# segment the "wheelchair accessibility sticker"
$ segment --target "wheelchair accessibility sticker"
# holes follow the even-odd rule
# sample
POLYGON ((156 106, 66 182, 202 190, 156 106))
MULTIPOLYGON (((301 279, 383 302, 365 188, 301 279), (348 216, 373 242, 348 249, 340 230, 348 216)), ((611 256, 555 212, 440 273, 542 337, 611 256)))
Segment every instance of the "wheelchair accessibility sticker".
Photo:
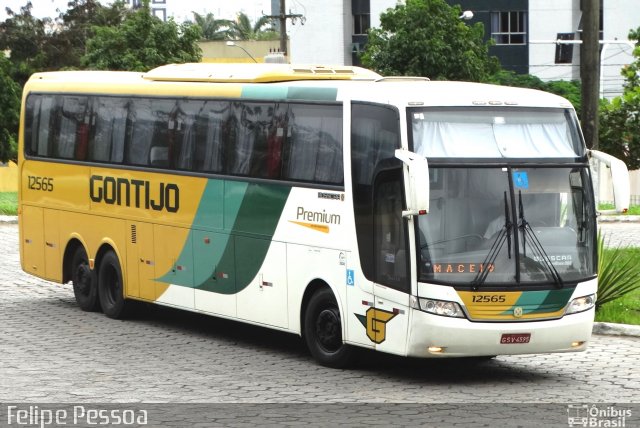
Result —
POLYGON ((347 286, 353 286, 355 285, 354 270, 348 269, 346 271, 346 282, 347 286))
POLYGON ((528 175, 526 171, 521 171, 519 172, 513 172, 513 178, 514 186, 517 188, 524 189, 528 189, 529 187, 528 179, 528 175))

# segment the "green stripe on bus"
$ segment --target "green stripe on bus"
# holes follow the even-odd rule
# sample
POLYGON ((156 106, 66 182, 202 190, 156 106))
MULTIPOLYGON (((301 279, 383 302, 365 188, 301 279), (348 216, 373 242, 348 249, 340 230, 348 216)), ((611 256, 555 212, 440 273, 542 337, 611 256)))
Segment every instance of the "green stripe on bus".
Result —
POLYGON ((523 307, 523 314, 530 314, 556 312, 565 307, 575 288, 564 288, 559 290, 529 291, 524 291, 512 307, 500 315, 511 315, 515 307, 523 307))
POLYGON ((242 89, 242 98, 247 99, 272 100, 292 100, 315 101, 336 101, 337 95, 337 88, 300 87, 272 86, 244 86, 242 89))
POLYGON ((242 89, 241 97, 247 99, 257 99, 272 100, 283 100, 287 98, 287 92, 288 88, 284 86, 261 86, 244 86, 242 89))
POLYGON ((263 263, 270 246, 271 241, 291 189, 290 186, 224 181, 224 196, 220 191, 222 180, 209 180, 200 203, 194 222, 194 226, 177 261, 169 272, 157 279, 163 282, 200 289, 223 294, 234 294, 244 289, 257 274, 263 263), (177 265, 190 265, 194 266, 194 283, 182 282, 171 274, 177 265), (187 260, 191 254, 188 248, 192 248, 193 260, 187 260), (219 225, 224 222, 224 230, 220 230, 219 225))
POLYGON ((290 87, 287 96, 287 98, 291 100, 328 101, 335 101, 337 98, 337 88, 326 88, 304 87, 290 87))

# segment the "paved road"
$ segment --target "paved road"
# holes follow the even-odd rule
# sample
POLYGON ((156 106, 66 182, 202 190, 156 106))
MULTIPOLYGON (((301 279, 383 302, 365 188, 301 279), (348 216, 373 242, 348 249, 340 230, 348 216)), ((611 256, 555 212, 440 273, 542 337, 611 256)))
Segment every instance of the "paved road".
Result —
MULTIPOLYGON (((84 313, 76 307, 70 285, 52 284, 27 275, 20 270, 17 252, 17 225, 0 225, 0 402, 195 403, 324 403, 319 407, 268 407, 269 411, 311 414, 317 427, 322 425, 323 406, 331 403, 369 403, 340 410, 368 415, 396 413, 396 425, 413 425, 410 415, 416 415, 415 404, 390 408, 383 403, 432 403, 428 406, 417 406, 418 411, 463 412, 472 416, 455 416, 461 425, 469 426, 481 420, 475 413, 483 406, 492 417, 504 418, 504 406, 490 403, 564 403, 541 414, 554 418, 548 424, 566 423, 566 403, 640 403, 640 338, 594 336, 591 347, 585 353, 500 357, 486 362, 409 360, 368 353, 356 370, 334 370, 321 367, 313 362, 300 339, 295 336, 208 317, 158 307, 144 309, 133 321, 114 321, 98 313, 84 313)), ((254 421, 263 420, 265 411, 233 406, 209 407, 220 411, 256 414, 254 421)), ((507 426, 524 419, 507 419, 507 426)), ((536 426, 537 420, 518 425, 536 426)), ((640 409, 638 405, 636 422, 640 425, 640 409)), ((4 423, 0 407, 0 427, 4 423)))
POLYGON ((634 222, 630 223, 624 222, 600 222, 598 226, 600 231, 605 237, 606 241, 605 241, 608 246, 627 246, 640 247, 640 222, 634 222))

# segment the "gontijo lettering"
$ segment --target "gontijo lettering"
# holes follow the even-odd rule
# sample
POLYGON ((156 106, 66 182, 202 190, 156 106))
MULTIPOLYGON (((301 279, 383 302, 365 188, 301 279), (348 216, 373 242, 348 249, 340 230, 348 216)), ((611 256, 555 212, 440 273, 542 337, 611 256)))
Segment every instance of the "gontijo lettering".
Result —
POLYGON ((129 207, 134 206, 137 208, 151 209, 157 211, 161 211, 165 210, 171 213, 176 213, 179 209, 179 187, 173 183, 154 183, 144 180, 117 178, 108 176, 92 175, 90 178, 90 197, 92 201, 98 203, 102 202, 112 205, 123 205, 129 207))

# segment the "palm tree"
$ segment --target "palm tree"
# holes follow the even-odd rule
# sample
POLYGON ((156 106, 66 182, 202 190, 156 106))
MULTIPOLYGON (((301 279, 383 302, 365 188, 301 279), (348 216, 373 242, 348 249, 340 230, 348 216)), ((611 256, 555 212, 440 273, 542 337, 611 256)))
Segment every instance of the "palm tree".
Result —
POLYGON ((261 17, 252 25, 248 16, 240 11, 235 22, 231 22, 229 33, 230 38, 237 40, 273 40, 278 39, 279 35, 272 27, 270 19, 266 16, 261 17))
POLYGON ((209 13, 205 16, 199 14, 195 12, 192 12, 195 20, 195 24, 201 27, 203 35, 203 40, 224 40, 229 38, 230 29, 234 23, 232 21, 224 19, 216 19, 212 13, 209 13))

